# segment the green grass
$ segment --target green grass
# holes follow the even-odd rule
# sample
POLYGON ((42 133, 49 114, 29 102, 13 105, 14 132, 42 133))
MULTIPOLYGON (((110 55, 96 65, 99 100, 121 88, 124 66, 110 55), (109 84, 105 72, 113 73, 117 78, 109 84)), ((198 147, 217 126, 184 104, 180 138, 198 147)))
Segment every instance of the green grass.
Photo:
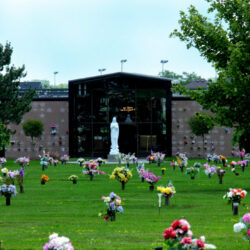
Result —
MULTIPOLYGON (((231 206, 222 198, 229 188, 240 187, 250 192, 250 167, 246 168, 244 174, 239 169, 240 175, 236 176, 229 170, 223 178, 223 184, 219 184, 218 176, 214 175, 210 180, 202 171, 192 180, 178 169, 174 170, 169 165, 169 161, 161 166, 168 169, 158 184, 165 185, 170 178, 176 189, 177 193, 170 201, 170 207, 163 206, 159 212, 157 191, 150 192, 148 183, 142 183, 138 176, 134 165, 130 166, 133 171, 133 178, 129 180, 124 191, 121 190, 121 183, 112 180, 107 176, 95 176, 93 182, 89 181, 88 176, 82 176, 80 165, 72 164, 53 166, 49 166, 44 173, 52 179, 45 185, 39 184, 42 172, 38 161, 32 161, 29 167, 26 166, 24 182, 24 193, 11 198, 11 206, 5 206, 5 198, 0 196, 0 237, 3 249, 41 249, 51 233, 56 232, 61 236, 69 237, 75 249, 152 249, 157 246, 164 246, 162 234, 165 228, 169 227, 172 221, 184 217, 190 222, 194 235, 198 237, 205 234, 207 243, 215 244, 218 249, 249 249, 249 243, 243 240, 241 233, 233 233, 233 226, 243 214, 250 211, 250 193, 244 200, 245 206, 239 205, 239 216, 233 216, 231 206), (112 191, 121 196, 124 209, 124 214, 117 214, 115 222, 105 222, 102 218, 98 217, 98 213, 105 208, 100 196, 107 195, 112 191), (74 185, 66 179, 73 174, 79 175, 78 183, 74 185)), ((157 175, 161 174, 160 168, 156 164, 145 165, 157 175)), ((115 165, 103 165, 101 169, 110 175, 115 165)), ((13 160, 8 160, 6 167, 13 170, 18 169, 13 160)), ((189 160, 190 165, 195 160, 189 160)))

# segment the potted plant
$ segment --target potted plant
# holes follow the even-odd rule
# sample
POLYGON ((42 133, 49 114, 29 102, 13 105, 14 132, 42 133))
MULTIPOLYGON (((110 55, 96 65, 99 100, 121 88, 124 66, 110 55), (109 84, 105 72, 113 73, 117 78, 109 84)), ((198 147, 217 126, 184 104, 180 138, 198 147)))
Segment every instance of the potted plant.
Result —
POLYGON ((78 176, 76 175, 72 175, 67 179, 73 182, 73 184, 77 184, 78 176))

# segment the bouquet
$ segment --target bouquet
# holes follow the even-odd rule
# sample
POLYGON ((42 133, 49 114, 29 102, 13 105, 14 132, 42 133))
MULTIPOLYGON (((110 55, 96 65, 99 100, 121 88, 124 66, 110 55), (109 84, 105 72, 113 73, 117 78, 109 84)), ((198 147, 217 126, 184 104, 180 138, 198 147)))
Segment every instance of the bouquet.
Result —
POLYGON ((188 159, 186 155, 182 153, 177 153, 176 155, 178 166, 180 167, 181 171, 182 173, 185 166, 186 167, 188 164, 188 159))
POLYGON ((139 165, 137 168, 137 171, 140 178, 141 178, 142 182, 144 182, 144 178, 145 180, 144 176, 146 172, 145 167, 144 169, 144 164, 141 164, 143 165, 139 165))
POLYGON ((242 172, 244 172, 245 168, 248 164, 248 160, 244 160, 242 161, 238 161, 238 165, 242 168, 242 172))
POLYGON ((250 213, 247 213, 241 218, 239 223, 234 224, 234 232, 239 233, 237 232, 243 231, 244 238, 243 239, 247 240, 250 244, 250 213))
POLYGON ((220 156, 214 153, 215 154, 208 154, 207 157, 208 162, 212 161, 213 162, 217 164, 217 162, 218 164, 220 160, 220 156))
POLYGON ((110 177, 110 179, 116 180, 122 183, 122 188, 124 191, 125 187, 125 183, 128 182, 129 179, 132 178, 132 173, 128 168, 124 167, 116 167, 113 171, 110 177))
POLYGON ((162 177, 160 176, 156 177, 154 174, 147 171, 146 170, 144 177, 146 181, 150 184, 149 188, 152 192, 154 189, 154 184, 158 182, 158 180, 162 177))
POLYGON ((69 238, 63 236, 59 237, 57 233, 55 233, 49 236, 49 242, 45 243, 44 247, 43 245, 43 250, 74 250, 74 248, 72 244, 69 239, 69 238))
POLYGON ((211 166, 206 163, 205 165, 204 163, 204 167, 206 168, 204 171, 206 175, 210 178, 212 178, 210 177, 216 173, 216 168, 213 166, 211 166))
POLYGON ((100 157, 99 157, 95 160, 99 165, 100 167, 101 165, 102 164, 103 164, 107 161, 105 160, 100 157))
POLYGON ((78 177, 77 175, 72 175, 67 179, 73 182, 75 185, 77 183, 78 177))
POLYGON ((221 167, 215 167, 217 175, 218 175, 219 179, 219 184, 222 184, 222 180, 224 175, 226 172, 225 170, 221 169, 221 167))
POLYGON ((159 167, 161 163, 164 159, 165 158, 165 154, 164 154, 160 152, 155 152, 151 151, 151 156, 153 156, 158 163, 158 165, 159 167))
POLYGON ((17 193, 15 185, 9 184, 11 185, 3 184, 4 185, 0 186, 0 195, 7 196, 11 196, 9 197, 16 196, 17 193))
POLYGON ((83 175, 88 175, 90 176, 90 180, 92 181, 95 174, 105 174, 105 172, 99 170, 99 164, 95 161, 92 160, 88 162, 84 165, 84 170, 82 171, 83 175))
POLYGON ((226 166, 227 158, 225 156, 221 155, 219 156, 220 158, 221 163, 222 162, 224 168, 226 166))
POLYGON ((236 176, 240 174, 237 172, 236 171, 236 166, 238 164, 234 161, 230 162, 229 165, 233 168, 231 170, 236 176))
POLYGON ((7 162, 6 158, 2 157, 0 157, 0 167, 1 167, 7 162))
POLYGON ((2 172, 4 177, 7 176, 8 170, 7 168, 2 168, 1 171, 2 172))
POLYGON ((146 159, 150 162, 149 163, 157 162, 156 161, 156 156, 151 154, 152 155, 148 155, 146 159))
POLYGON ((50 156, 49 159, 49 164, 51 165, 54 164, 52 165, 57 166, 58 160, 53 158, 53 157, 50 156))
POLYGON ((241 159, 242 160, 243 160, 246 154, 245 155, 245 150, 243 149, 241 150, 240 151, 239 149, 238 154, 241 159))
POLYGON ((42 165, 42 170, 43 172, 48 165, 49 159, 50 159, 49 154, 46 154, 44 150, 43 152, 43 154, 41 157, 39 154, 40 161, 40 165, 42 165))
POLYGON ((107 211, 104 217, 104 220, 107 221, 108 221, 110 217, 111 221, 115 221, 116 216, 116 212, 118 212, 122 213, 123 211, 123 207, 121 205, 121 198, 118 196, 113 192, 111 192, 108 197, 102 196, 102 199, 107 206, 107 211))
POLYGON ((66 165, 67 161, 69 161, 69 156, 65 154, 66 155, 61 156, 60 159, 61 163, 65 165, 66 165))
POLYGON ((186 174, 190 175, 191 179, 194 179, 195 177, 199 172, 199 168, 193 167, 192 166, 186 169, 186 174))
POLYGON ((50 180, 50 178, 44 174, 43 174, 41 178, 41 184, 44 184, 50 180))
POLYGON ((136 156, 135 158, 135 153, 131 154, 129 153, 127 154, 121 154, 121 156, 122 160, 126 162, 128 168, 129 166, 130 161, 133 161, 134 164, 137 160, 136 156))
POLYGON ((190 229, 191 227, 187 220, 183 219, 179 219, 181 220, 175 220, 169 228, 165 229, 163 236, 165 239, 165 244, 171 249, 177 249, 181 250, 188 249, 194 249, 198 250, 203 249, 213 249, 217 248, 214 245, 210 244, 205 244, 205 237, 203 236, 197 239, 198 238, 193 237, 193 233, 190 229))
POLYGON ((30 161, 30 158, 28 157, 20 157, 16 159, 16 163, 17 163, 22 166, 24 167, 29 165, 30 161))
POLYGON ((166 168, 161 168, 162 175, 164 175, 166 170, 166 168))
POLYGON ((230 188, 228 192, 223 196, 223 199, 228 199, 229 202, 236 202, 240 203, 241 199, 245 197, 247 195, 247 191, 245 190, 235 188, 237 189, 234 189, 230 188))
POLYGON ((85 161, 85 159, 83 158, 78 158, 77 161, 80 165, 81 167, 85 161))
POLYGON ((24 174, 24 170, 23 166, 20 170, 18 175, 17 176, 17 182, 20 188, 20 193, 24 193, 23 186, 23 180, 24 174))
MULTIPOLYGON (((166 187, 160 186, 157 187, 157 191, 165 197, 165 205, 168 206, 169 206, 169 198, 173 197, 173 196, 176 192, 175 188, 172 183, 173 182, 169 181, 166 187)), ((160 204, 159 202, 159 206, 160 208, 160 204)), ((160 195, 159 198, 161 197, 160 195)))

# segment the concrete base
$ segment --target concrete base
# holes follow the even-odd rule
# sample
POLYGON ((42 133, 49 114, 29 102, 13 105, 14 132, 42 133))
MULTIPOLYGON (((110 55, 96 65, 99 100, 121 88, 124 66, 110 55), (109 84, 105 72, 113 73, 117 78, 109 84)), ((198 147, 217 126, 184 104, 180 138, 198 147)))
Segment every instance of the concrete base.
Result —
POLYGON ((111 155, 110 153, 107 157, 107 161, 110 162, 116 162, 117 164, 116 155, 111 155))

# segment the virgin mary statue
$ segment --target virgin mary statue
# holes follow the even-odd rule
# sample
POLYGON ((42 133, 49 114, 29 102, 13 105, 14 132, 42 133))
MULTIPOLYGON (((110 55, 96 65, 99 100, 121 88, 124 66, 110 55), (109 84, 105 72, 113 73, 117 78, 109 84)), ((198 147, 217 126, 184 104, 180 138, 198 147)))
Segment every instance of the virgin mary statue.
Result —
POLYGON ((119 154, 118 137, 119 139, 119 126, 116 120, 116 117, 113 117, 112 123, 110 125, 111 141, 111 146, 110 155, 115 155, 119 154))

